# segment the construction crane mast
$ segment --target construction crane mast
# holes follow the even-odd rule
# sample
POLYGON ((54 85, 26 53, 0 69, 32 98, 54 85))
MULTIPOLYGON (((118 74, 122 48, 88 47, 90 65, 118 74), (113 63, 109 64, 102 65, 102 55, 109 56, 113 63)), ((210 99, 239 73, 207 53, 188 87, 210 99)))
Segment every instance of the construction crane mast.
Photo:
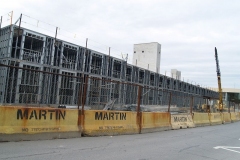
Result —
POLYGON ((217 76, 218 82, 219 97, 219 111, 222 112, 223 108, 223 102, 222 93, 221 80, 221 76, 219 63, 217 49, 215 46, 215 53, 216 67, 217 76))

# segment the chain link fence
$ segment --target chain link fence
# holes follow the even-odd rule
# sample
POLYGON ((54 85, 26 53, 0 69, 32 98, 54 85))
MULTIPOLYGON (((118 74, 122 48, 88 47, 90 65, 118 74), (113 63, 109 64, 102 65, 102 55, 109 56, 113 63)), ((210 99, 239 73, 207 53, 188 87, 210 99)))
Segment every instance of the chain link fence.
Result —
MULTIPOLYGON (((92 109, 93 110, 113 110, 134 111, 167 112, 176 112, 180 113, 193 112, 218 112, 218 101, 209 97, 203 97, 199 95, 162 88, 151 87, 122 81, 110 80, 112 79, 101 77, 95 77, 81 73, 72 72, 67 70, 61 70, 57 68, 53 68, 40 66, 21 65, 21 63, 13 63, 10 65, 5 65, 1 64, 0 69, 0 101, 1 105, 13 105, 37 107, 54 107, 92 109)), ((239 105, 232 102, 224 102, 224 112, 229 112, 238 111, 239 105)))

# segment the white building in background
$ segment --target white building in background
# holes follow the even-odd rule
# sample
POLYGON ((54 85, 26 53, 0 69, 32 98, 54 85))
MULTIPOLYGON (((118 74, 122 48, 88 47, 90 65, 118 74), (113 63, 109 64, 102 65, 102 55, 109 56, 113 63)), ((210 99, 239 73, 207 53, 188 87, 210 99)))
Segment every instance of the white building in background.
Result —
POLYGON ((154 72, 160 73, 160 68, 161 50, 161 46, 159 43, 155 42, 150 42, 152 43, 148 43, 134 44, 133 62, 131 63, 134 65, 142 68, 147 69, 154 72))
POLYGON ((176 69, 171 69, 171 77, 177 79, 177 80, 181 80, 181 71, 179 71, 176 69))

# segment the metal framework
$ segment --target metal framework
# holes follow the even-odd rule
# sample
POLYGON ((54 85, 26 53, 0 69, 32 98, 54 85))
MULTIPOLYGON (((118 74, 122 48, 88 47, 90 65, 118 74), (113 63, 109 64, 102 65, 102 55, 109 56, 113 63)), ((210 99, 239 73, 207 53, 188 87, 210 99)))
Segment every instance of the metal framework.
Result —
POLYGON ((200 104, 204 103, 204 97, 209 97, 215 99, 219 96, 217 92, 160 74, 129 64, 125 61, 93 50, 52 37, 24 28, 13 25, 1 28, 0 35, 0 64, 9 65, 26 69, 21 70, 14 68, 0 67, 0 104, 22 104, 27 102, 33 104, 41 103, 42 104, 52 104, 77 105, 81 81, 75 77, 82 77, 89 75, 88 86, 86 105, 92 106, 103 105, 102 102, 107 103, 115 98, 117 104, 136 104, 137 92, 137 85, 143 86, 141 104, 152 105, 168 105, 169 93, 172 93, 172 102, 178 106, 182 106, 185 104, 190 104, 190 99, 178 98, 190 95, 200 97, 194 100, 194 104, 200 104), (45 71, 54 74, 44 74, 45 71), (111 81, 120 82, 115 84, 111 81), (41 72, 33 72, 33 70, 39 71, 41 72), (94 79, 94 77, 102 80, 94 79), (128 83, 135 85, 127 85, 128 83))

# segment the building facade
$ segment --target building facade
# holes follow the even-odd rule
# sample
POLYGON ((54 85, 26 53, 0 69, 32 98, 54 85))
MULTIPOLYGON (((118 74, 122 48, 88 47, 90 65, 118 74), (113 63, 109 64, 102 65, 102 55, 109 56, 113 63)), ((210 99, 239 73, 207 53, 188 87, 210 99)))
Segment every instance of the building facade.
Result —
POLYGON ((153 72, 160 73, 160 69, 161 51, 161 46, 160 44, 156 42, 151 42, 153 43, 148 43, 134 44, 134 48, 133 59, 132 64, 139 67, 149 70, 153 72))

